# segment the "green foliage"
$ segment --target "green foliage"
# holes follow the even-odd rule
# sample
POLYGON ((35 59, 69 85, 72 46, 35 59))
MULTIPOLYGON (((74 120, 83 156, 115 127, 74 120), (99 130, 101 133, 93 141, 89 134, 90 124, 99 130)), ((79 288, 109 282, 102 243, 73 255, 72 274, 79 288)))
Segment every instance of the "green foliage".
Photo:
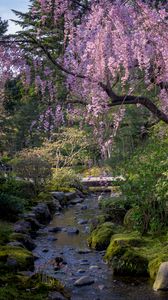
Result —
POLYGON ((119 224, 123 224, 124 217, 127 211, 130 207, 129 201, 127 200, 123 197, 113 197, 109 198, 104 198, 100 200, 99 204, 100 210, 101 208, 107 219, 110 220, 115 223, 119 224))
POLYGON ((83 171, 82 175, 85 177, 90 176, 96 176, 94 177, 105 175, 103 176, 107 176, 110 175, 112 171, 110 167, 106 166, 107 167, 102 167, 94 166, 91 168, 87 168, 87 169, 83 171))
MULTIPOLYGON (((140 107, 138 108, 133 105, 128 106, 126 110, 124 118, 118 130, 116 137, 114 138, 113 147, 111 154, 111 156, 106 160, 106 164, 112 168, 113 172, 118 171, 118 167, 121 163, 126 162, 132 155, 136 149, 137 146, 144 144, 145 141, 148 135, 148 131, 147 127, 145 127, 148 123, 149 116, 149 112, 144 108, 140 107)), ((140 92, 144 95, 145 90, 144 92, 145 87, 143 87, 140 92)), ((121 89, 120 87, 118 93, 119 93, 121 89)), ((151 98, 151 94, 149 97, 151 98)))
POLYGON ((44 157, 50 162, 53 167, 58 168, 86 165, 88 162, 90 158, 90 154, 89 149, 90 143, 88 134, 83 130, 79 130, 78 128, 65 128, 65 127, 60 129, 58 133, 53 134, 52 137, 51 141, 45 141, 40 149, 36 149, 36 151, 38 151, 42 157, 44 157))
POLYGON ((58 190, 59 191, 63 189, 64 187, 64 190, 67 189, 69 190, 69 188, 76 188, 81 189, 82 187, 80 180, 80 178, 72 169, 66 168, 61 168, 59 169, 53 169, 53 175, 48 187, 49 189, 54 191, 58 190))
POLYGON ((47 180, 51 175, 51 166, 48 162, 48 161, 38 155, 38 153, 32 149, 30 150, 25 150, 19 153, 18 157, 13 160, 12 162, 14 170, 17 176, 21 178, 26 180, 31 181, 34 183, 35 191, 38 193, 45 184, 47 180))
POLYGON ((19 213, 23 212, 24 208, 25 200, 22 199, 18 197, 8 194, 1 192, 0 193, 0 218, 4 220, 14 221, 17 220, 18 216, 19 213))
POLYGON ((130 205, 127 199, 126 200, 123 196, 121 197, 112 197, 102 198, 99 203, 99 207, 103 210, 104 210, 108 209, 107 210, 111 208, 122 208, 128 210, 130 206, 130 205))
POLYGON ((8 176, 10 177, 1 177, 0 180, 0 191, 4 193, 10 194, 14 196, 22 198, 27 199, 33 198, 35 196, 35 192, 33 183, 18 179, 17 179, 14 177, 8 176))
POLYGON ((1 220, 0 225, 0 245, 6 244, 6 243, 10 241, 10 236, 12 232, 12 228, 10 224, 5 222, 2 222, 1 220))
POLYGON ((167 154, 168 142, 168 132, 166 126, 160 125, 155 127, 154 131, 150 138, 144 147, 140 147, 132 157, 123 167, 121 171, 126 180, 121 186, 122 191, 134 209, 131 214, 131 218, 134 224, 132 228, 140 230, 143 234, 149 230, 154 233, 159 231, 167 225, 167 212, 168 214, 167 206, 168 184, 167 176, 168 164, 167 154))

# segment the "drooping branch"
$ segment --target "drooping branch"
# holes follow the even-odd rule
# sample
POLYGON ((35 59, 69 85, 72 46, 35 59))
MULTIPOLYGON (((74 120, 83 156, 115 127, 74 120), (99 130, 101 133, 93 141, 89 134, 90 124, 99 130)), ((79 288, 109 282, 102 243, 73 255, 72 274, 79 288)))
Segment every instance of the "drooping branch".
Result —
POLYGON ((158 119, 163 121, 168 124, 168 115, 167 115, 156 106, 149 98, 141 96, 128 95, 124 95, 120 96, 116 95, 112 89, 105 85, 101 83, 101 87, 105 90, 107 94, 110 98, 112 101, 109 105, 110 107, 120 105, 139 104, 140 104, 146 107, 149 111, 153 113, 153 115, 157 117, 158 119))
MULTIPOLYGON (((149 98, 141 96, 127 95, 118 96, 112 89, 109 85, 110 84, 106 85, 101 82, 99 83, 98 83, 107 94, 112 101, 109 103, 109 107, 117 106, 122 105, 136 104, 140 104, 147 108, 154 116, 168 124, 168 115, 167 115, 156 106, 149 98)), ((21 43, 30 43, 35 44, 42 50, 44 54, 49 60, 53 65, 63 72, 69 75, 71 75, 81 79, 86 79, 90 81, 92 81, 92 79, 82 74, 77 74, 72 71, 67 69, 64 67, 59 63, 57 61, 52 55, 50 51, 42 44, 33 37, 31 36, 32 35, 28 36, 29 40, 12 41, 12 43, 16 42, 21 43)), ((86 105, 89 103, 84 103, 83 101, 77 100, 70 103, 86 105)), ((9 39, 8 41, 2 40, 0 42, 5 43, 5 42, 9 43, 9 39)))
MULTIPOLYGON (((168 115, 167 115, 156 106, 149 98, 141 96, 126 95, 120 96, 116 95, 109 85, 106 85, 100 82, 99 84, 107 94, 110 98, 112 101, 109 105, 110 107, 119 105, 140 104, 144 106, 150 111, 160 120, 161 120, 168 124, 168 115)), ((92 80, 84 75, 80 74, 74 74, 76 73, 70 71, 63 67, 58 63, 53 58, 49 51, 42 45, 39 45, 40 47, 51 62, 59 69, 67 74, 77 77, 81 79, 85 79, 92 80)), ((83 101, 78 101, 78 103, 83 105, 83 101)))

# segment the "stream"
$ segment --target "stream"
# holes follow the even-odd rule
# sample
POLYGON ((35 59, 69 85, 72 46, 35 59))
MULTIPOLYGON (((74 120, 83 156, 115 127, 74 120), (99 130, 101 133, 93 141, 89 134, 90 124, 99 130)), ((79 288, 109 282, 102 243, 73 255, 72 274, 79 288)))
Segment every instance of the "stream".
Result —
POLYGON ((59 279, 71 290, 72 300, 140 300, 168 300, 168 293, 160 292, 154 292, 152 289, 152 284, 146 279, 142 278, 134 279, 117 277, 113 277, 112 271, 103 260, 104 251, 100 252, 89 249, 87 245, 87 238, 89 234, 89 223, 95 216, 99 214, 98 201, 97 202, 98 195, 95 194, 88 197, 81 203, 69 207, 63 211, 56 214, 50 224, 46 227, 39 230, 38 235, 35 241, 37 246, 33 252, 36 257, 35 266, 36 271, 42 271, 43 273, 59 279), (95 282, 85 286, 74 286, 74 284, 81 276, 88 276, 89 280, 95 282), (60 269, 56 270, 55 266, 53 261, 55 257, 62 257, 64 261, 60 269), (73 232, 74 228, 79 230, 78 234, 73 232))

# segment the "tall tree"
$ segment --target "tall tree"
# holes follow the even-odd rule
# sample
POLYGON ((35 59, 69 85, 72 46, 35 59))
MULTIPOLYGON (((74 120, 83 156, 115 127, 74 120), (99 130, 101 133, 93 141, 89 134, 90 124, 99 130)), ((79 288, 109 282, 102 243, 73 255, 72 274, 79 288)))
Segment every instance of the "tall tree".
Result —
POLYGON ((2 20, 0 16, 0 37, 1 37, 7 32, 8 26, 8 21, 2 20))

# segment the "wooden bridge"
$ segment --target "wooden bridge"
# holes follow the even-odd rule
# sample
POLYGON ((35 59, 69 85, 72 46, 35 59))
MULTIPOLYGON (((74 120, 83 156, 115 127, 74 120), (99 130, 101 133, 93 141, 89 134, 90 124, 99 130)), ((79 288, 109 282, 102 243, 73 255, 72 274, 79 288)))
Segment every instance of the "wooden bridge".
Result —
POLYGON ((123 181, 125 181, 124 177, 122 176, 111 177, 107 176, 101 176, 97 177, 89 176, 88 177, 84 177, 82 180, 82 182, 85 186, 90 187, 98 187, 103 190, 111 190, 111 187, 115 185, 115 186, 122 182, 123 181))

